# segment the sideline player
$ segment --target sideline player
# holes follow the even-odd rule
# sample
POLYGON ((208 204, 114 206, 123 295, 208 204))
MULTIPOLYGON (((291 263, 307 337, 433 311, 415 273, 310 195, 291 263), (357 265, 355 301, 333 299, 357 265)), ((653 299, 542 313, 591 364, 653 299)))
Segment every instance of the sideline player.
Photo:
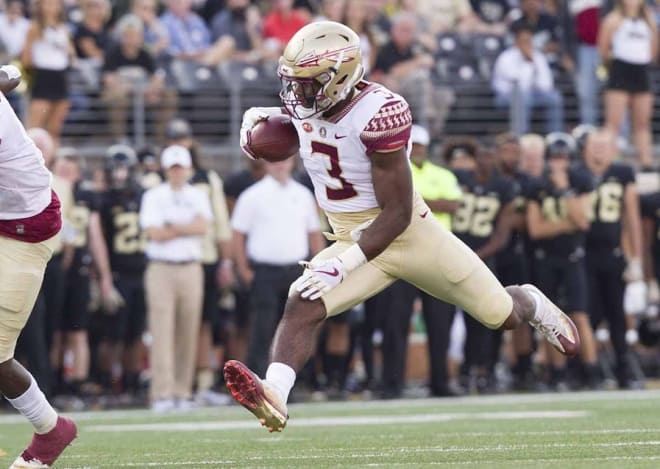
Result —
MULTIPOLYGON (((327 214, 336 242, 305 264, 306 270, 294 284, 273 342, 271 362, 264 381, 237 360, 225 364, 225 379, 232 396, 255 415, 270 431, 282 431, 287 421, 286 402, 298 372, 312 353, 316 335, 324 320, 363 301, 399 279, 405 280, 434 296, 457 305, 488 327, 494 329, 513 329, 529 321, 562 353, 573 356, 580 347, 575 324, 532 285, 503 287, 475 253, 439 224, 422 198, 413 191, 408 152, 412 118, 406 101, 382 86, 364 81, 359 36, 349 28, 336 22, 324 21, 305 26, 294 35, 283 52, 278 70, 283 86, 280 97, 298 132, 301 157, 314 185, 317 200, 327 214)), ((244 115, 241 143, 245 142, 252 127, 259 121, 281 112, 281 108, 251 108, 244 115)))
POLYGON ((20 83, 20 72, 14 66, 2 66, 0 70, 0 176, 0 392, 34 427, 35 433, 30 444, 14 462, 9 469, 48 468, 76 436, 77 430, 73 421, 58 415, 48 402, 32 376, 13 357, 17 339, 27 320, 38 295, 47 263, 53 252, 44 242, 56 235, 61 227, 60 202, 50 186, 51 176, 38 149, 29 137, 4 95, 20 83))

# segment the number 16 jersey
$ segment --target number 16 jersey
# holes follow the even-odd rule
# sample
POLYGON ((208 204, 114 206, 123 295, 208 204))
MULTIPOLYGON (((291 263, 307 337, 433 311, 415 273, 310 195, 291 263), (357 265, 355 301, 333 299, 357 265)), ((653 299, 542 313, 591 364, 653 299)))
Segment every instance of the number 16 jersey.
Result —
POLYGON ((408 152, 412 118, 407 102, 400 96, 377 84, 362 81, 357 87, 358 94, 338 113, 326 119, 314 118, 293 121, 298 133, 300 144, 300 155, 313 183, 317 202, 326 212, 337 213, 360 212, 378 207, 372 180, 370 155, 375 152, 388 152, 405 146, 408 152))

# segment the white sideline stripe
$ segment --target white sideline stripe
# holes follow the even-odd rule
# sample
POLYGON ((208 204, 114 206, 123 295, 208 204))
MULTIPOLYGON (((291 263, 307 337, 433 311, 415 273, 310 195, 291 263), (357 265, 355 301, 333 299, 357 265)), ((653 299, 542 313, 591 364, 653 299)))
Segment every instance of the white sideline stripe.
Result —
MULTIPOLYGON (((640 441, 638 442, 595 443, 588 444, 580 443, 570 444, 566 443, 506 445, 483 447, 416 448, 381 449, 377 452, 367 453, 362 451, 358 454, 336 454, 342 450, 333 449, 333 455, 344 460, 348 459, 359 460, 371 458, 381 458, 404 453, 462 453, 505 452, 536 448, 560 448, 558 449, 585 447, 601 448, 620 447, 629 447, 650 445, 654 446, 660 445, 660 441, 640 441)), ((278 462, 314 460, 321 459, 327 462, 332 457, 327 454, 318 454, 316 450, 314 454, 301 454, 286 456, 271 455, 259 456, 253 456, 239 461, 228 458, 223 460, 183 461, 162 461, 119 463, 114 463, 110 465, 102 465, 98 467, 139 467, 200 466, 219 465, 237 467, 236 464, 243 464, 258 463, 262 461, 278 462)), ((585 458, 577 457, 571 461, 577 463, 586 461, 631 460, 644 461, 659 460, 660 456, 594 456, 585 458)), ((567 458, 535 458, 531 459, 517 459, 509 461, 511 464, 525 462, 560 461, 566 462, 567 458)), ((365 466, 372 467, 410 466, 410 462, 402 463, 365 463, 365 466)), ((484 464, 483 460, 476 459, 464 461, 452 461, 451 464, 472 464, 477 463, 484 464)), ((447 461, 438 461, 438 464, 447 465, 447 461)))
MULTIPOLYGON (((522 419, 554 419, 587 417, 589 413, 585 411, 520 411, 508 412, 447 413, 443 413, 420 415, 382 416, 331 417, 303 418, 291 420, 290 427, 317 427, 367 425, 411 424, 445 422, 459 420, 499 420, 522 419)), ((259 426, 257 421, 237 420, 239 421, 211 422, 191 422, 169 423, 93 425, 85 428, 86 431, 103 432, 116 432, 137 431, 141 432, 156 431, 214 431, 244 429, 249 429, 259 426)))

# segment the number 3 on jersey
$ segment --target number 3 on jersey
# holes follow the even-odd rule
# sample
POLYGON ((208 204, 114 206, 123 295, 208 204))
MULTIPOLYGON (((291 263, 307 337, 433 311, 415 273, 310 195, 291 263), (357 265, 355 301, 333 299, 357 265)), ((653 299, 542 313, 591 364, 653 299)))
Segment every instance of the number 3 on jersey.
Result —
POLYGON ((327 170, 328 174, 334 179, 338 181, 338 188, 326 186, 326 193, 328 200, 343 200, 358 196, 352 184, 347 181, 342 175, 342 169, 340 165, 338 151, 337 147, 332 146, 322 142, 312 141, 311 146, 312 154, 319 154, 327 157, 331 166, 327 170))

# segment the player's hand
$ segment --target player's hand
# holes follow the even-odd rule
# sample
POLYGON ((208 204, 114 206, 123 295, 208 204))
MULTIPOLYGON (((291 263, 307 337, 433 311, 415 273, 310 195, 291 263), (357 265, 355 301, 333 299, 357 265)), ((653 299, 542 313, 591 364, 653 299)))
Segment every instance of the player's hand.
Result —
POLYGON ((649 304, 656 304, 660 303, 660 287, 658 284, 657 280, 654 279, 647 282, 647 299, 649 304))
POLYGON ((234 275, 233 264, 230 260, 226 259, 219 263, 216 273, 216 280, 217 284, 220 289, 230 288, 234 283, 235 280, 234 275))
POLYGON ((644 279, 642 263, 641 259, 637 258, 633 258, 629 260, 625 270, 623 274, 623 279, 627 282, 634 282, 641 281, 644 279))
POLYGON ((115 287, 112 281, 112 278, 102 278, 100 284, 102 305, 103 311, 109 314, 113 314, 117 312, 118 309, 125 305, 125 300, 115 287))
POLYGON ((279 107, 253 107, 246 110, 243 116, 240 132, 240 145, 245 154, 251 159, 256 160, 257 158, 250 150, 248 146, 249 134, 254 126, 261 121, 266 120, 271 116, 283 113, 279 107))
POLYGON ((646 283, 642 280, 629 282, 626 286, 624 294, 624 311, 628 314, 636 315, 644 312, 647 305, 647 290, 646 283))
POLYGON ((302 261, 298 263, 306 268, 304 272, 294 283, 295 287, 303 299, 313 300, 317 299, 334 288, 343 281, 347 273, 344 265, 336 256, 329 259, 312 263, 313 262, 302 261))

